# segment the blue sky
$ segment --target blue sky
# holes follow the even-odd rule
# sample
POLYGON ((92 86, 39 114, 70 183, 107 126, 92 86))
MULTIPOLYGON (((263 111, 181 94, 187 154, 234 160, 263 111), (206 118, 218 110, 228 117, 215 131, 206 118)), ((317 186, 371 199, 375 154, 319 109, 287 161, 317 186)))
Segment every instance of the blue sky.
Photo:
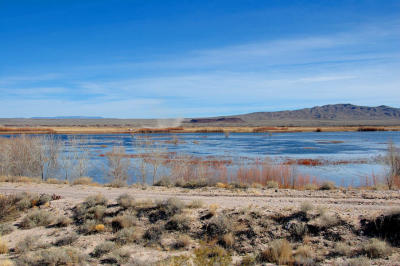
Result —
POLYGON ((119 0, 97 1, 92 0, 44 1, 0 0, 0 117, 23 117, 79 115, 125 118, 194 117, 301 108, 334 103, 350 103, 362 105, 389 105, 400 108, 400 1, 381 0, 371 1, 312 1, 284 0, 268 1, 223 1, 185 1, 119 0))

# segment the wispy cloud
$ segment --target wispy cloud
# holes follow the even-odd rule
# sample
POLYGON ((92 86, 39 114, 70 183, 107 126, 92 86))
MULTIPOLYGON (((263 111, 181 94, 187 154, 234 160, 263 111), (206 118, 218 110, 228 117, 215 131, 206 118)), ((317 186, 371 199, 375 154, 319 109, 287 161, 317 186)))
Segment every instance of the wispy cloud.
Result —
POLYGON ((3 96, 0 100, 0 116, 14 116, 10 110, 16 104, 25 106, 21 112, 32 116, 47 115, 49 108, 58 115, 95 115, 125 117, 173 117, 227 114, 298 107, 337 102, 352 102, 358 104, 390 104, 398 106, 396 99, 400 99, 400 49, 395 45, 400 39, 399 22, 395 21, 384 27, 368 26, 354 28, 348 32, 332 34, 325 36, 310 36, 255 42, 164 56, 158 61, 139 61, 100 65, 68 67, 68 70, 56 69, 57 74, 46 74, 6 77, 0 77, 0 91, 3 96))

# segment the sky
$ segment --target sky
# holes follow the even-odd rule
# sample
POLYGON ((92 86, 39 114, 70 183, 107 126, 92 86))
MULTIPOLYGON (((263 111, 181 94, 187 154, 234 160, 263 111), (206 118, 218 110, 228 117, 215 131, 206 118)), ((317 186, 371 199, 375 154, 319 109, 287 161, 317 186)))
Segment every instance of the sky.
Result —
POLYGON ((326 104, 347 103, 372 106, 385 105, 400 107, 400 1, 382 0, 315 1, 311 0, 249 0, 245 1, 225 0, 214 1, 132 0, 0 0, 0 117, 97 116, 119 118, 167 118, 229 115, 263 111, 289 110, 326 104))

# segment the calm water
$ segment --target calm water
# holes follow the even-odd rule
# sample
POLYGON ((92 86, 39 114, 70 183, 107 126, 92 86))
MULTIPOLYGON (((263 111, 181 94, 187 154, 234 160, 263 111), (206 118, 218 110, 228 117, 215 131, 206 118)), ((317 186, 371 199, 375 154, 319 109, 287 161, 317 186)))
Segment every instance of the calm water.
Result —
MULTIPOLYGON (((290 159, 320 159, 333 161, 342 160, 362 160, 366 163, 319 166, 310 167, 306 166, 297 166, 296 170, 301 173, 317 177, 321 179, 328 179, 340 184, 348 185, 352 184, 357 185, 360 179, 371 174, 383 175, 387 169, 380 161, 379 156, 384 156, 389 141, 393 141, 396 145, 400 147, 400 132, 315 132, 311 133, 275 133, 271 135, 267 133, 232 133, 227 137, 221 133, 181 134, 153 134, 147 135, 156 145, 170 152, 201 157, 214 156, 221 158, 231 159, 237 163, 258 158, 263 159, 267 157, 278 162, 290 159), (170 143, 173 138, 178 139, 178 144, 170 143)), ((89 175, 94 177, 99 182, 104 182, 104 167, 106 159, 100 155, 110 151, 113 145, 123 145, 128 153, 144 152, 137 149, 135 143, 141 140, 142 136, 138 135, 132 136, 128 134, 113 134, 105 135, 73 135, 78 138, 87 139, 92 163, 89 175)), ((71 138, 71 135, 62 135, 61 138, 66 139, 71 138)))

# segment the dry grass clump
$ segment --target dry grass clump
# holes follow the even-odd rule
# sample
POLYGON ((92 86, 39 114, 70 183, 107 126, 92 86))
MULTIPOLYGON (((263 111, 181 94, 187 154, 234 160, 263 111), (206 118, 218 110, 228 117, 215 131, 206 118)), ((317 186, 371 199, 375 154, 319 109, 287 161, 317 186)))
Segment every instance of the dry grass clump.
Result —
POLYGON ((40 210, 34 210, 27 214, 23 219, 20 224, 20 227, 24 229, 28 229, 40 226, 46 226, 50 225, 53 221, 53 217, 51 213, 47 211, 38 209, 40 210))
POLYGON ((191 220, 186 215, 182 214, 176 214, 178 215, 174 215, 165 225, 165 229, 168 230, 174 231, 187 232, 189 229, 190 231, 191 220))
POLYGON ((115 236, 115 242, 121 245, 125 245, 131 243, 135 243, 139 241, 141 237, 141 233, 132 227, 129 228, 125 228, 119 231, 118 232, 115 236))
POLYGON ((5 235, 9 234, 14 231, 14 227, 10 224, 0 224, 0 237, 1 235, 5 235))
POLYGON ((92 178, 88 177, 79 177, 81 178, 76 178, 72 183, 72 185, 93 185, 96 183, 94 183, 92 178))
POLYGON ((34 252, 35 253, 27 253, 22 256, 17 260, 16 265, 46 265, 50 266, 57 265, 84 265, 87 261, 87 256, 77 250, 77 249, 69 247, 51 247, 51 248, 34 252))
POLYGON ((230 232, 222 236, 221 240, 219 242, 226 248, 232 248, 235 242, 235 240, 234 235, 230 232))
POLYGON ((356 257, 358 258, 354 258, 347 261, 346 262, 346 263, 342 265, 346 266, 367 266, 371 265, 371 263, 369 259, 365 257, 356 257))
POLYGON ((118 197, 117 202, 120 206, 126 209, 129 208, 134 208, 135 206, 135 199, 130 195, 126 193, 124 193, 118 197))
POLYGON ((76 241, 77 241, 79 237, 78 236, 75 232, 72 232, 67 235, 56 240, 57 241, 53 244, 56 246, 62 246, 71 245, 76 241))
POLYGON ((185 235, 180 235, 172 245, 172 248, 175 249, 181 249, 186 248, 191 244, 191 240, 189 236, 185 235))
POLYGON ((330 181, 326 181, 324 182, 323 182, 319 188, 319 190, 332 190, 336 189, 336 187, 334 183, 330 181))
POLYGON ((275 263, 279 265, 290 264, 292 261, 292 249, 289 242, 288 241, 284 239, 279 239, 281 240, 275 240, 270 243, 268 248, 260 253, 259 257, 259 261, 262 262, 268 262, 275 263))
POLYGON ((348 244, 341 242, 339 242, 335 244, 335 248, 334 249, 336 254, 343 256, 349 256, 351 253, 351 248, 348 244))
POLYGON ((231 254, 221 247, 217 245, 202 243, 201 243, 200 247, 195 250, 194 253, 195 256, 193 260, 194 265, 232 265, 232 259, 231 254))
POLYGON ((67 184, 68 182, 64 180, 60 180, 55 178, 48 178, 46 181, 46 183, 51 184, 67 184))
POLYGON ((8 252, 8 247, 6 243, 0 238, 0 254, 4 254, 8 252))
POLYGON ((311 265, 315 265, 314 258, 314 253, 311 247, 306 245, 302 245, 304 246, 301 246, 296 249, 294 259, 295 265, 304 265, 302 266, 311 265))
POLYGON ((382 258, 388 256, 392 254, 392 248, 384 241, 378 240, 380 239, 372 238, 374 239, 370 239, 368 243, 364 244, 362 247, 362 253, 369 257, 370 258, 382 258))
POLYGON ((196 199, 192 201, 185 206, 188 208, 194 209, 201 208, 204 206, 204 202, 203 201, 199 199, 196 199))
POLYGON ((340 222, 340 221, 335 215, 326 213, 324 213, 319 217, 318 221, 318 225, 323 228, 328 228, 339 224, 340 222))
POLYGON ((122 215, 117 216, 111 219, 111 225, 112 227, 114 232, 118 231, 122 229, 131 227, 137 224, 137 220, 136 216, 131 213, 125 213, 122 215))
POLYGON ((314 207, 312 203, 308 201, 304 201, 304 203, 303 201, 300 207, 301 212, 305 214, 306 214, 310 211, 313 210, 314 207))
POLYGON ((274 189, 279 188, 279 186, 278 182, 271 180, 266 183, 266 187, 270 189, 274 188, 276 188, 274 189))
POLYGON ((116 243, 114 243, 110 241, 106 241, 96 246, 91 254, 91 256, 98 258, 103 256, 104 255, 109 253, 115 249, 117 248, 115 244, 116 243))

